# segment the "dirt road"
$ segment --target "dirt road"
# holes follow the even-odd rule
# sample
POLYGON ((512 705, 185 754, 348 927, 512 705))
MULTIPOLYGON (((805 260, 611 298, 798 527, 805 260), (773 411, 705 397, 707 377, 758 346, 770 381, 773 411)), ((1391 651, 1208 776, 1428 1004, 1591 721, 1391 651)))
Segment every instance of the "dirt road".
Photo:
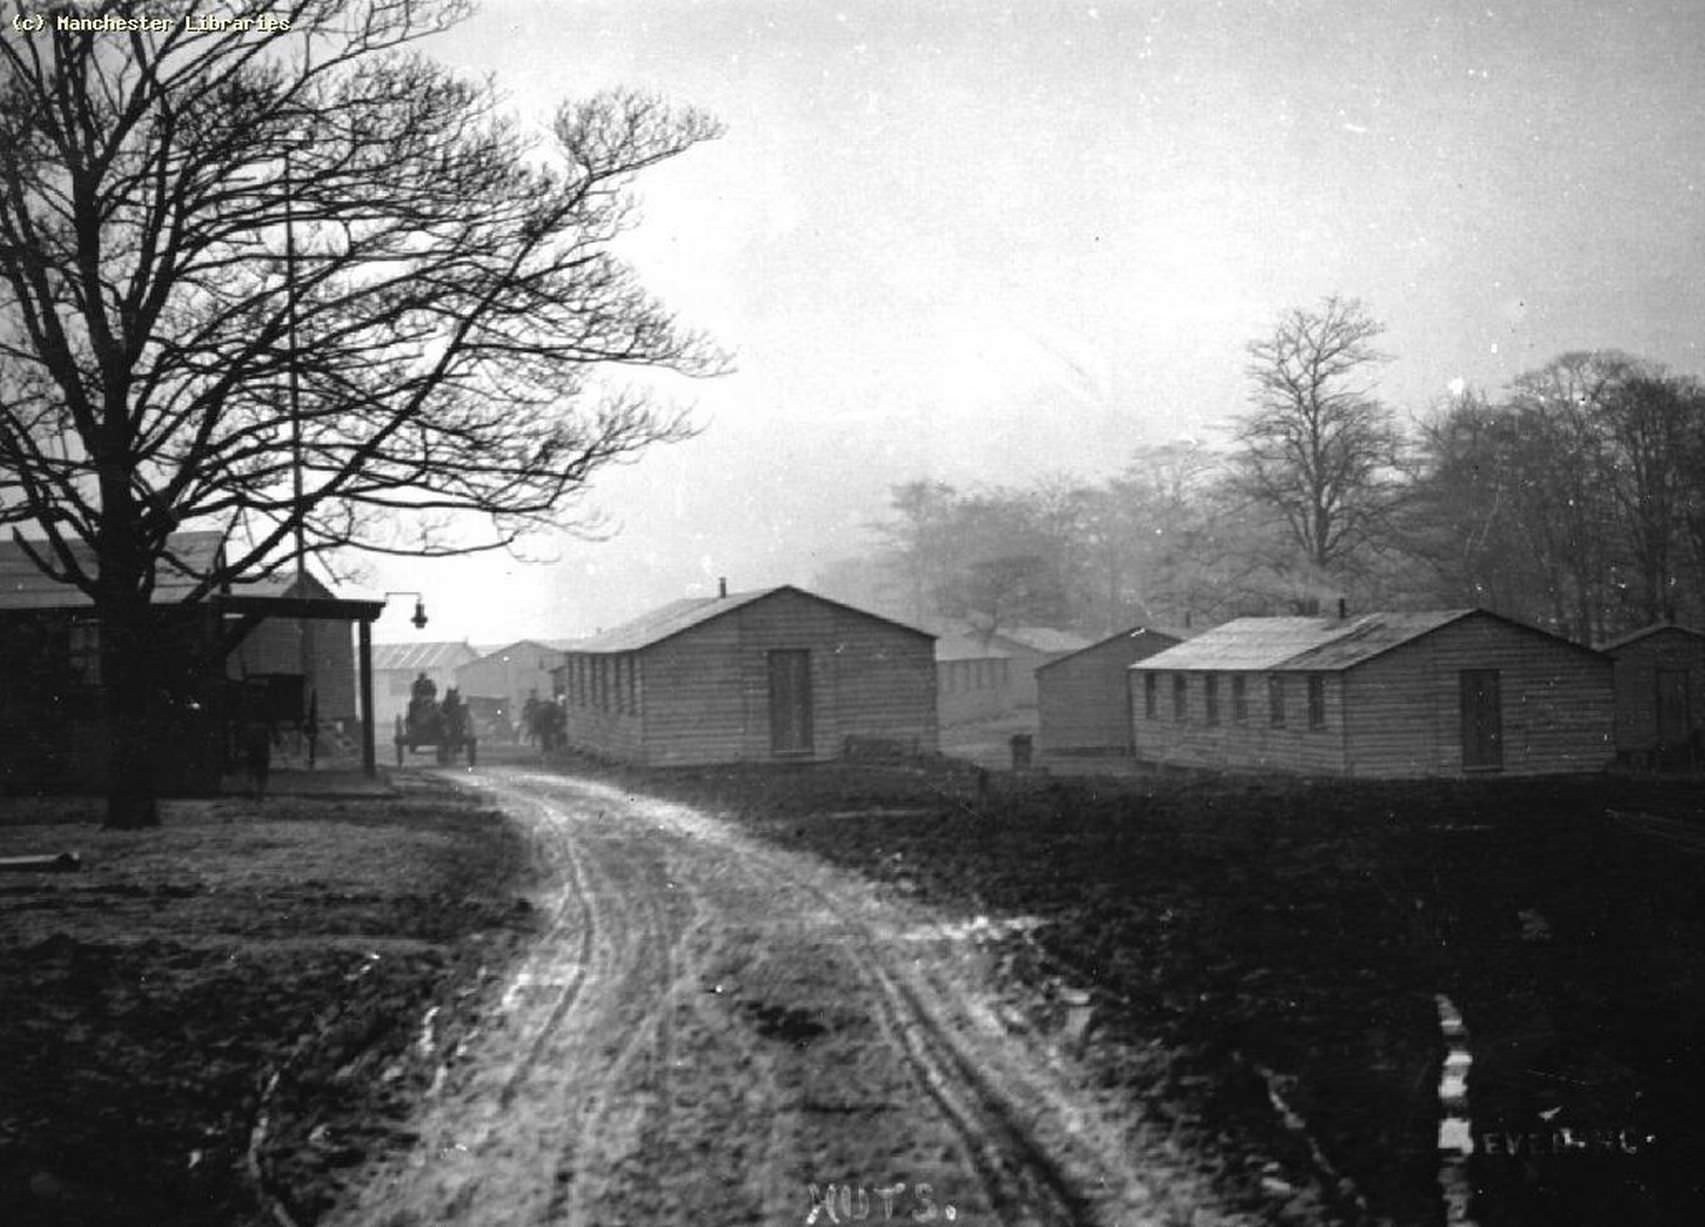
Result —
POLYGON ((523 1224, 787 1224, 896 1221, 1019 1224, 1231 1223, 1126 1105, 1098 1099, 1071 1059, 997 1002, 973 928, 818 861, 744 836, 728 823, 676 804, 634 797, 604 785, 518 769, 457 776, 524 823, 549 880, 546 932, 506 990, 501 1007, 423 1107, 415 1152, 360 1181, 362 1189, 331 1221, 361 1227, 404 1227, 414 1223, 523 1224))

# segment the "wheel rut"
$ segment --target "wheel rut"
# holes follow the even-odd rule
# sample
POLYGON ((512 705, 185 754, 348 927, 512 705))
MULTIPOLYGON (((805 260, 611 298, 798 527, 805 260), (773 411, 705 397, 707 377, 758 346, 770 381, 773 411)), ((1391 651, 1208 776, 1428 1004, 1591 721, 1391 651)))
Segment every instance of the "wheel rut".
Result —
POLYGON ((1043 1227, 1153 1223, 1149 1170, 1120 1126, 1099 1117, 1036 1038, 993 1026, 984 966, 941 925, 939 942, 898 941, 932 923, 928 910, 881 897, 870 884, 811 858, 758 842, 711 815, 592 782, 536 772, 492 771, 457 776, 524 824, 552 883, 542 934, 469 1060, 423 1108, 415 1153, 374 1173, 367 1194, 331 1217, 334 1224, 404 1227, 417 1223, 510 1224, 835 1223, 849 1217, 1043 1227))

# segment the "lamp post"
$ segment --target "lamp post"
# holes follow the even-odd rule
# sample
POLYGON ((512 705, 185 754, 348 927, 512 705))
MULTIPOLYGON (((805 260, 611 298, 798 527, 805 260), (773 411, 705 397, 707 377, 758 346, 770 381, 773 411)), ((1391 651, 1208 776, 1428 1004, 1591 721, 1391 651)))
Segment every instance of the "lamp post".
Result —
POLYGON ((428 623, 428 619, 424 606, 422 594, 416 591, 402 590, 400 591, 386 591, 383 595, 387 598, 400 595, 405 596, 412 596, 416 598, 414 612, 410 620, 417 630, 425 628, 428 623))

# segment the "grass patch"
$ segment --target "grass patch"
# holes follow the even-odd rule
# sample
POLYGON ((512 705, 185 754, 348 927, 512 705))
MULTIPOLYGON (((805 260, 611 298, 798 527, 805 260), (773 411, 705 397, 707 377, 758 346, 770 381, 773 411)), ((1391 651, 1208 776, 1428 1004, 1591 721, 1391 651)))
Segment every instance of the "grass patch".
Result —
POLYGON ((476 1013, 479 997, 532 927, 518 896, 527 872, 524 842, 504 817, 443 785, 419 784, 396 799, 168 802, 162 829, 143 832, 100 831, 98 809, 74 799, 0 801, 0 856, 75 848, 84 856, 82 873, 0 875, 0 1195, 7 1223, 109 1226, 274 1223, 274 1204, 308 1225, 330 1205, 346 1172, 376 1148, 402 1144, 405 1113, 476 1013), (440 1005, 431 1045, 420 1045, 422 1015, 440 1005))

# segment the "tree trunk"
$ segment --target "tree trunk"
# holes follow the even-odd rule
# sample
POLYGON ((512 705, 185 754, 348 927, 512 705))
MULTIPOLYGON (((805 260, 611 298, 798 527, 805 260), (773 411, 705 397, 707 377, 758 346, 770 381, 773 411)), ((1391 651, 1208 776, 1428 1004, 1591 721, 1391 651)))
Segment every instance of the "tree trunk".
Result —
POLYGON ((156 721, 150 650, 150 609, 132 596, 117 609, 102 611, 102 663, 108 745, 107 804, 105 826, 111 829, 143 829, 160 825, 155 775, 156 721))

